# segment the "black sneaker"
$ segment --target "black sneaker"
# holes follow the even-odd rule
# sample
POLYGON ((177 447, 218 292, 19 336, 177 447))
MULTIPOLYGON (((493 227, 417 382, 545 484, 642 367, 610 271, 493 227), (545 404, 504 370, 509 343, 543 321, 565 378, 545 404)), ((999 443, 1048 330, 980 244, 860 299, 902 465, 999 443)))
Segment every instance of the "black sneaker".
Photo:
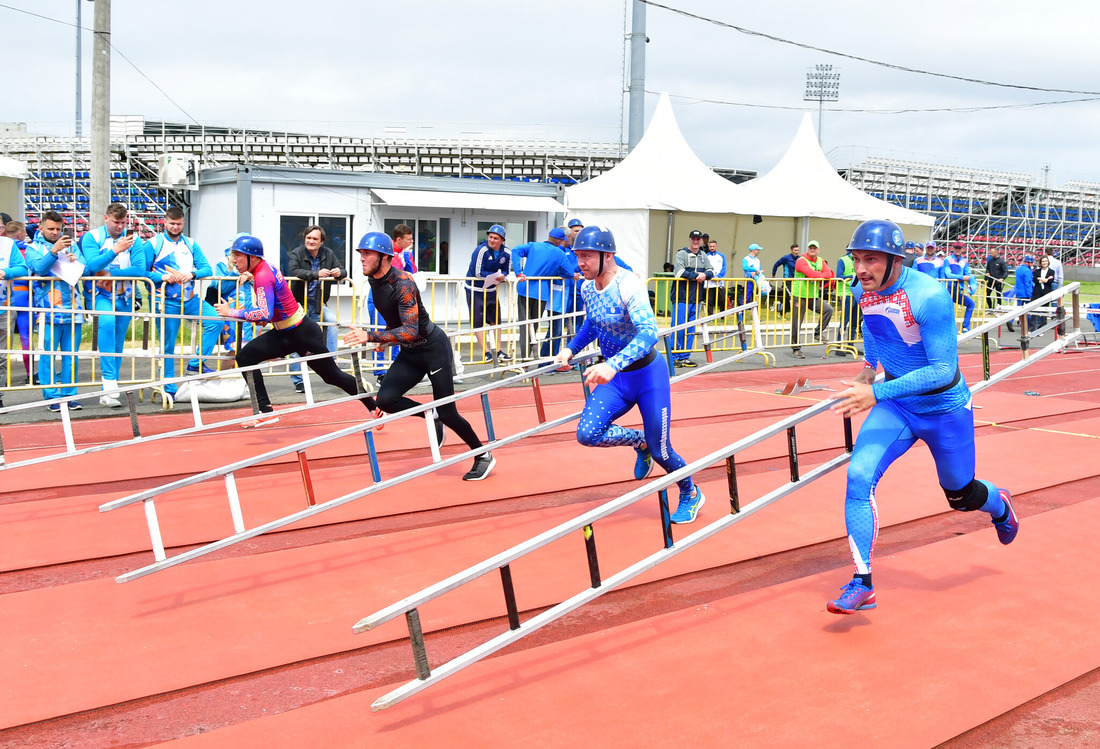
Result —
POLYGON ((438 447, 442 448, 446 440, 446 429, 444 423, 437 418, 434 422, 437 444, 438 447))
POLYGON ((509 362, 513 360, 505 351, 501 350, 497 352, 497 362, 509 362))
POLYGON ((675 368, 681 368, 687 365, 685 363, 686 360, 679 359, 675 359, 673 363, 675 368))
POLYGON ((684 359, 679 365, 686 368, 694 368, 699 365, 691 359, 684 359))
POLYGON ((468 481, 478 481, 486 478, 494 467, 496 462, 491 453, 492 452, 485 452, 475 458, 473 466, 462 478, 468 481))
POLYGON ((493 351, 489 350, 485 351, 483 361, 486 363, 493 363, 495 360, 493 351))
POLYGON ((300 382, 294 384, 294 389, 296 393, 305 393, 304 383, 300 382))
POLYGON ((68 401, 67 404, 69 411, 78 411, 83 410, 82 404, 78 401, 68 401))

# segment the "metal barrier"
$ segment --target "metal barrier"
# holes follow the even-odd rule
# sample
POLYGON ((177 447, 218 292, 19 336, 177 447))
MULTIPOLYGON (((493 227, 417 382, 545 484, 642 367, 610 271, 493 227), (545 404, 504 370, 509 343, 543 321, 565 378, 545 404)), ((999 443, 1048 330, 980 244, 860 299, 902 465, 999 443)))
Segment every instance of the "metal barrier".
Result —
MULTIPOLYGON (((547 421, 538 377, 558 370, 558 365, 550 363, 508 378, 377 419, 373 419, 309 440, 282 448, 103 504, 99 510, 105 512, 141 502, 144 507, 155 559, 155 563, 115 578, 119 582, 125 582, 210 553, 407 481, 427 474, 579 418, 580 412, 547 421), (433 422, 426 416, 428 437, 433 464, 382 482, 378 469, 377 458, 370 430, 395 420, 433 412, 440 406, 473 397, 480 397, 489 441, 481 447, 444 459, 440 456, 433 422), (155 499, 164 493, 219 477, 224 480, 235 532, 232 536, 168 558, 162 542, 154 504, 155 499), (242 525, 234 474, 245 468, 291 453, 299 455, 309 507, 304 511, 246 530, 242 525), (312 493, 305 453, 307 449, 329 441, 360 433, 365 434, 375 484, 333 500, 317 503, 312 493), (539 426, 504 438, 495 438, 487 392, 525 379, 531 382, 539 426)), ((674 383, 757 352, 745 351, 724 360, 711 363, 694 372, 675 378, 674 383)), ((581 362, 598 355, 594 352, 573 357, 581 362)), ((675 333, 674 329, 659 333, 663 336, 675 333)))
MULTIPOLYGON (((845 452, 802 474, 799 468, 795 425, 829 410, 832 402, 824 400, 699 459, 674 472, 652 480, 621 497, 600 506, 359 620, 352 629, 359 634, 405 614, 418 678, 380 697, 372 705, 372 711, 385 709, 497 651, 625 583, 849 462, 854 445, 850 418, 842 418, 845 452), (500 574, 509 630, 431 670, 418 612, 420 606, 496 570, 500 574), (521 623, 509 564, 532 552, 578 531, 583 533, 592 586, 521 623), (595 543, 595 522, 656 493, 658 499, 663 547, 606 579, 600 569, 595 543), (731 513, 675 542, 673 538, 666 491, 674 484, 721 461, 725 461, 731 513), (791 481, 745 506, 741 507, 734 455, 769 438, 786 432, 791 481)), ((1072 293, 1074 301, 1074 330, 1029 357, 1025 348, 1023 359, 994 375, 985 367, 985 379, 969 388, 974 394, 1006 378, 1055 351, 1062 351, 1080 335, 1077 310, 1077 284, 1072 284, 1022 308, 1024 314, 1049 300, 1072 293)), ((1010 315, 1005 315, 986 322, 959 337, 960 342, 981 335, 988 346, 988 333, 1010 315)))

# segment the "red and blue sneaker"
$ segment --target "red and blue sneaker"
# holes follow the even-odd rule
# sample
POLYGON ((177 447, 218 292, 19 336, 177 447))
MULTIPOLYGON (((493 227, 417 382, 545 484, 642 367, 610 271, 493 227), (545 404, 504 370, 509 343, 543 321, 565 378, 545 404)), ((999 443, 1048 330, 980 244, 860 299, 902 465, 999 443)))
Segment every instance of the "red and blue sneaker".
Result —
POLYGON ((853 578, 842 590, 842 594, 838 599, 831 601, 827 604, 827 610, 832 613, 841 614, 852 614, 856 611, 875 608, 877 605, 873 589, 867 588, 859 578, 853 578))
POLYGON ((995 520, 993 522, 1000 542, 1006 545, 1011 543, 1015 538, 1019 529, 1019 520, 1012 503, 1012 496, 1010 492, 1004 489, 1000 489, 1000 495, 1005 504, 1006 510, 1005 519, 999 522, 995 520))
POLYGON ((651 453, 648 448, 634 448, 636 452, 636 460, 634 468, 634 476, 636 480, 642 480, 648 477, 653 471, 654 463, 651 453))

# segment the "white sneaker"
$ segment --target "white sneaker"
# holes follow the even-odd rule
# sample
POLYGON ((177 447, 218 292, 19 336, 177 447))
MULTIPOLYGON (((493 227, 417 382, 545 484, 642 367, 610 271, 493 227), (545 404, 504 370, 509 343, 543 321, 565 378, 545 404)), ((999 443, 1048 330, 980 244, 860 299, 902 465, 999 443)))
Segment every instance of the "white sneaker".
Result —
POLYGON ((121 408, 121 403, 116 397, 109 395, 102 395, 99 400, 99 405, 114 408, 121 408))
POLYGON ((278 422, 279 418, 276 412, 272 412, 260 413, 256 418, 241 423, 241 427, 245 429, 256 428, 278 422))

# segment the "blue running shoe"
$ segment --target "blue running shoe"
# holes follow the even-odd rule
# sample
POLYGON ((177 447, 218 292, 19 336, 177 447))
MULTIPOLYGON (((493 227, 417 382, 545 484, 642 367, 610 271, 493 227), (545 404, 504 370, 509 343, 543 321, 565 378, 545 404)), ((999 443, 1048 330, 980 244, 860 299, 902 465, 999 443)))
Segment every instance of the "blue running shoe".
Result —
POLYGON ((851 614, 859 610, 872 609, 876 607, 875 592, 863 585, 860 579, 854 577, 842 590, 842 594, 838 599, 831 601, 827 604, 827 610, 832 613, 841 614, 851 614))
POLYGON ((638 480, 642 480, 648 477, 653 471, 654 463, 651 452, 646 448, 634 448, 637 454, 634 470, 634 477, 638 480))
POLYGON ((675 512, 670 519, 672 523, 679 524, 688 524, 694 522, 700 509, 705 502, 705 497, 698 486, 696 485, 691 494, 685 494, 681 493, 678 506, 675 512))
POLYGON ((993 521, 999 539, 1001 543, 1006 545, 1011 543, 1015 538, 1019 529, 1019 521, 1013 506, 1011 493, 1001 488, 1000 495, 1005 504, 1007 513, 1004 521, 1000 522, 993 521))

